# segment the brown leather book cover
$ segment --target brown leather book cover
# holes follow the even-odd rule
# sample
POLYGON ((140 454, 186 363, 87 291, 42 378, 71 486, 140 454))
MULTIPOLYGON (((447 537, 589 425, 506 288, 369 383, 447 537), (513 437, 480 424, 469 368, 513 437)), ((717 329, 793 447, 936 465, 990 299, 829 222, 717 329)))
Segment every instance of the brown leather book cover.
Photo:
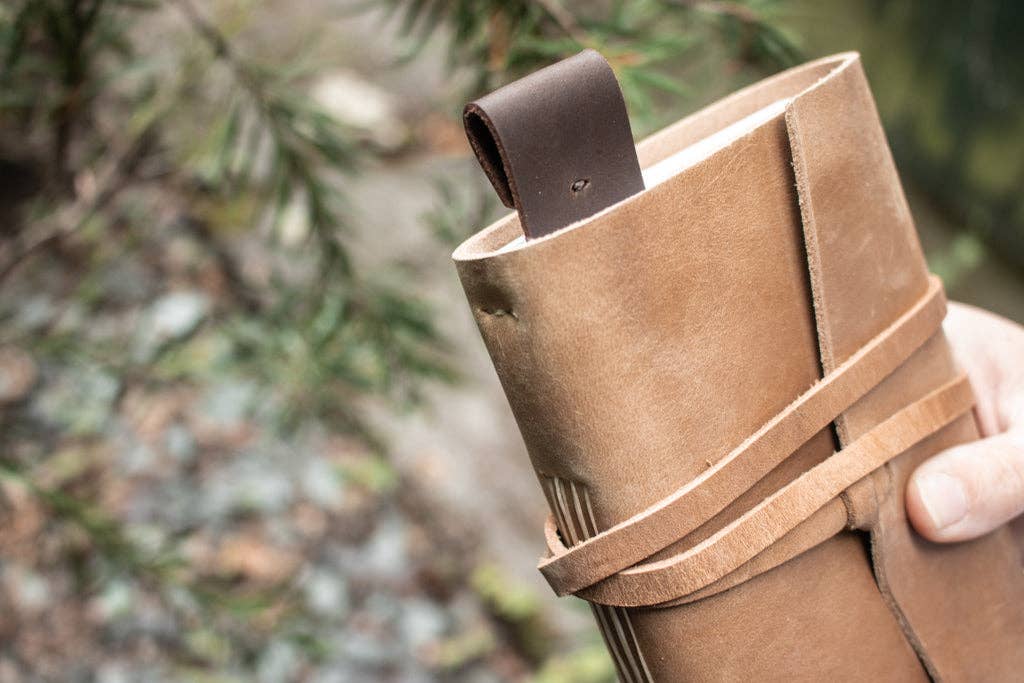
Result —
MULTIPOLYGON (((929 273, 858 55, 842 54, 797 67, 734 94, 640 142, 635 151, 647 186, 607 197, 595 215, 587 211, 526 241, 519 215, 512 214, 472 236, 453 253, 460 278, 552 511, 541 568, 555 590, 588 598, 622 680, 1014 680, 1024 669, 1024 581, 1019 550, 1006 528, 969 543, 939 546, 918 538, 905 519, 903 491, 913 467, 939 450, 977 437, 970 390, 953 360, 940 326, 945 307, 940 284, 929 273)), ((490 149, 495 184, 529 178, 534 166, 555 163, 497 145, 490 149)), ((595 155, 570 149, 559 158, 557 201, 573 202, 572 187, 589 178, 595 155)))

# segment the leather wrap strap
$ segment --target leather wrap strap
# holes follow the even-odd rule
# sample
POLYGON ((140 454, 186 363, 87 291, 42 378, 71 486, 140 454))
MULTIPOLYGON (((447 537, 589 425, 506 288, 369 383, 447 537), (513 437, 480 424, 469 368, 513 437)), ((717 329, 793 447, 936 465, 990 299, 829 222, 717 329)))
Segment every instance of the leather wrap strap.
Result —
MULTIPOLYGON (((648 558, 686 536, 716 515, 895 370, 938 330, 945 315, 945 298, 940 281, 932 275, 924 296, 887 328, 813 386, 756 432, 700 475, 669 496, 636 515, 571 548, 556 547, 557 551, 539 561, 539 569, 557 594, 584 594, 584 590, 648 558)), ((587 595, 597 597, 602 591, 591 591, 587 595)))
POLYGON ((611 67, 597 51, 588 50, 531 74, 466 105, 463 119, 468 139, 480 163, 504 205, 518 210, 524 233, 530 238, 538 237, 595 214, 605 208, 645 189, 623 98, 611 67))
MULTIPOLYGON (((628 607, 679 604, 679 599, 707 587, 753 559, 796 528, 851 485, 970 410, 974 402, 972 390, 964 374, 895 414, 840 451, 803 474, 713 535, 692 548, 669 558, 625 569, 592 586, 576 592, 578 596, 595 603, 628 607)), ((550 551, 556 556, 567 551, 549 521, 546 535, 550 551)), ((791 552, 788 556, 776 557, 758 569, 765 571, 796 554, 791 552)), ((823 540, 843 529, 844 524, 826 528, 823 540)))

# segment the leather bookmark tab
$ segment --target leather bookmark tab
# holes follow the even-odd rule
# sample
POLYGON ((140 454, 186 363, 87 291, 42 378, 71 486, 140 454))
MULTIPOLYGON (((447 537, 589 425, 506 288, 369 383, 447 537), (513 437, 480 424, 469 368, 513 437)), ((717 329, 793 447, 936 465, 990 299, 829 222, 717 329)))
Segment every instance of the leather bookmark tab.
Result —
POLYGON ((588 50, 524 77, 466 105, 463 122, 472 148, 504 205, 518 211, 526 238, 536 238, 598 213, 603 209, 643 190, 644 186, 623 97, 611 67, 597 51, 588 50))

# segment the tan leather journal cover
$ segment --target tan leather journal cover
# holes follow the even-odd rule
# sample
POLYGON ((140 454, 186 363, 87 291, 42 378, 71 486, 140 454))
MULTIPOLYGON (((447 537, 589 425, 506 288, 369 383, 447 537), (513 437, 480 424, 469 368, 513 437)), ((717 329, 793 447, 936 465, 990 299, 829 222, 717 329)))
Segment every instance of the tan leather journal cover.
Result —
POLYGON ((953 444, 977 438, 970 387, 954 363, 940 325, 945 311, 941 285, 928 271, 858 55, 843 54, 806 64, 749 87, 642 141, 635 149, 644 172, 738 122, 760 114, 741 134, 685 163, 656 183, 564 228, 524 242, 518 215, 512 214, 471 237, 453 253, 459 275, 552 511, 541 570, 557 592, 578 594, 591 604, 622 681, 757 680, 1020 680, 1024 675, 1024 583, 1020 550, 1006 528, 972 542, 939 546, 917 537, 904 517, 905 480, 919 462, 953 444))

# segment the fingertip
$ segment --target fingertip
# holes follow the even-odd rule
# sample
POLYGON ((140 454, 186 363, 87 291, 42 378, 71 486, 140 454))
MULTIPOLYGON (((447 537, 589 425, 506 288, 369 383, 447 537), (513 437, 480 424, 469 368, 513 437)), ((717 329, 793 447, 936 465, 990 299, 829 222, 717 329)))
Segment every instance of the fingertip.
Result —
POLYGON ((913 473, 908 485, 906 495, 906 507, 908 518, 916 530, 925 538, 937 542, 946 542, 964 540, 965 536, 957 528, 969 513, 969 501, 966 488, 960 478, 926 464, 913 473))
POLYGON ((954 447, 937 455, 920 465, 910 478, 905 492, 907 516, 916 530, 925 538, 938 542, 963 541, 979 537, 1001 526, 1024 510, 1024 449, 1020 445, 1020 434, 1009 433, 954 447))

